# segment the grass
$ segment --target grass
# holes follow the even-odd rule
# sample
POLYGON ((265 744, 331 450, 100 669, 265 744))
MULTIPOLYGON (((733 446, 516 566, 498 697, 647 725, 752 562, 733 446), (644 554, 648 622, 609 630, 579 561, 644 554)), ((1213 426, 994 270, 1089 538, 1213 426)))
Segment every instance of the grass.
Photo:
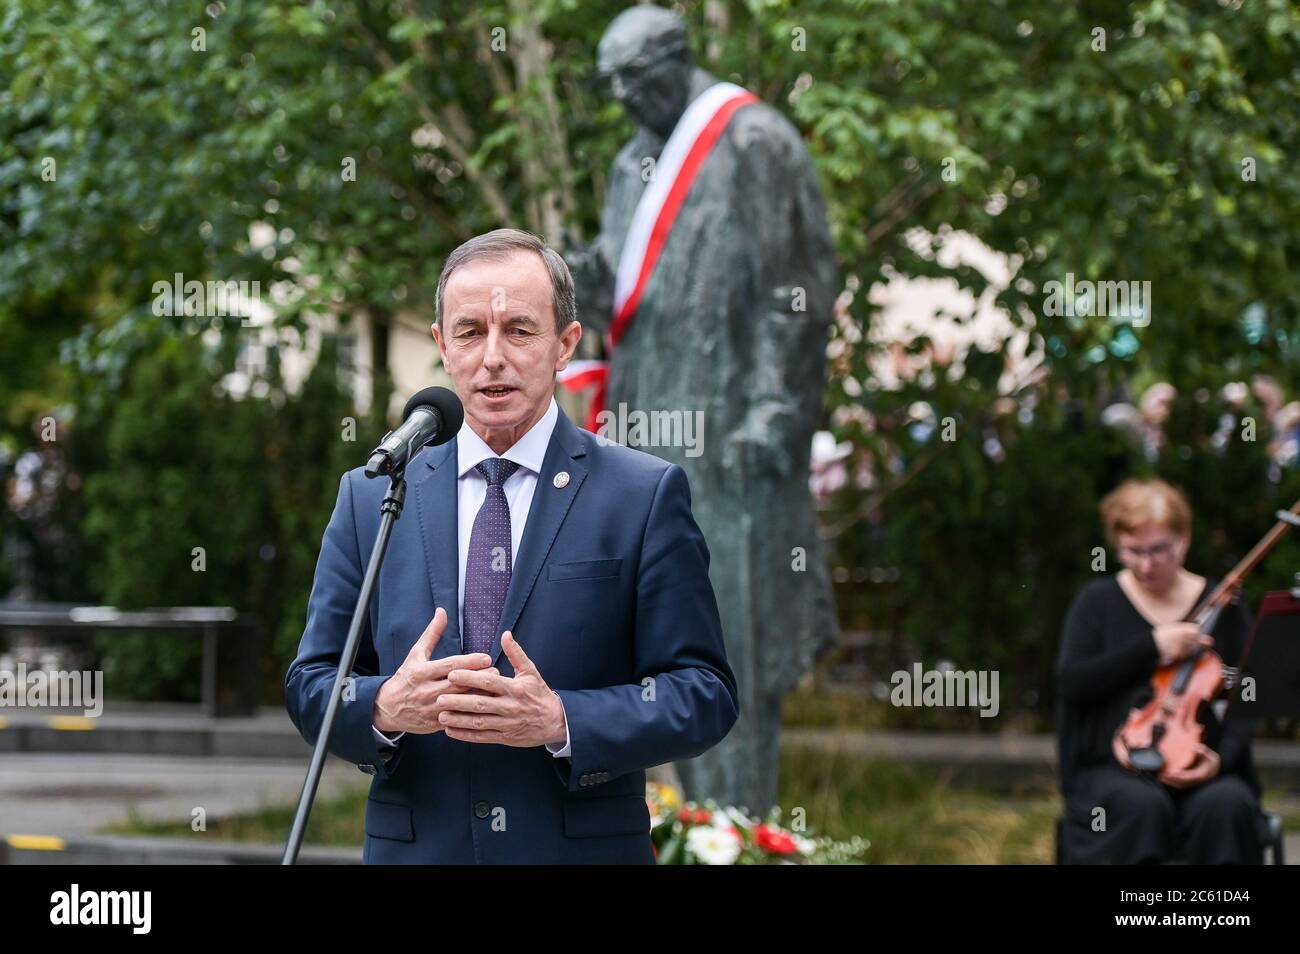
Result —
MULTIPOLYGON (((162 822, 145 819, 132 810, 126 822, 105 827, 103 833, 176 837, 199 837, 207 840, 283 844, 287 839, 292 823, 296 805, 271 806, 256 813, 211 821, 204 832, 193 832, 189 821, 162 822)), ((339 846, 361 846, 364 837, 363 822, 367 791, 363 789, 330 799, 319 798, 313 807, 304 838, 304 844, 339 846)))
MULTIPOLYGON (((807 677, 798 687, 783 698, 781 724, 785 729, 840 729, 852 731, 890 730, 948 732, 969 732, 988 731, 990 720, 981 719, 976 710, 926 706, 898 707, 858 689, 850 690, 824 684, 807 677)), ((997 720, 998 731, 1037 733, 1051 731, 1051 727, 1042 723, 1033 713, 1003 712, 997 720)))
POLYGON ((975 863, 979 864, 1050 863, 1053 855, 1053 824, 1061 804, 1055 793, 1029 793, 1014 798, 950 785, 944 775, 923 767, 863 759, 836 753, 805 751, 783 753, 780 774, 780 803, 787 818, 791 807, 804 806, 809 825, 819 833, 841 838, 857 832, 872 842, 867 857, 872 863, 975 863))

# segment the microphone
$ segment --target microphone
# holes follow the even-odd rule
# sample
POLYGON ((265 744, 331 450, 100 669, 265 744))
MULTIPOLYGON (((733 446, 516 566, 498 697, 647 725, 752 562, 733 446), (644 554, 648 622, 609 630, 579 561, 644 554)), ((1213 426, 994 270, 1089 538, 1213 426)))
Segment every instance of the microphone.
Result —
POLYGON ((401 472, 424 445, 436 446, 451 440, 461 428, 464 417, 463 403, 454 392, 444 387, 428 387, 415 394, 407 403, 403 412, 403 423, 396 429, 389 432, 371 454, 364 473, 369 478, 401 472))

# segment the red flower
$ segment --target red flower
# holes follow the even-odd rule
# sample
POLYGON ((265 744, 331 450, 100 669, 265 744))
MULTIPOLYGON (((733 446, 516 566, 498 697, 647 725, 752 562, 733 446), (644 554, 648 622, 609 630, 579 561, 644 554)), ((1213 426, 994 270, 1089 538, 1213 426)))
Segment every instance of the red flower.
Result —
POLYGON ((778 829, 771 828, 763 823, 755 827, 755 842, 758 847, 770 853, 777 854, 792 854, 797 851, 797 847, 792 837, 778 829))
POLYGON ((689 808, 684 807, 677 812, 677 819, 687 824, 709 824, 712 817, 710 812, 706 809, 697 809, 693 810, 689 808))

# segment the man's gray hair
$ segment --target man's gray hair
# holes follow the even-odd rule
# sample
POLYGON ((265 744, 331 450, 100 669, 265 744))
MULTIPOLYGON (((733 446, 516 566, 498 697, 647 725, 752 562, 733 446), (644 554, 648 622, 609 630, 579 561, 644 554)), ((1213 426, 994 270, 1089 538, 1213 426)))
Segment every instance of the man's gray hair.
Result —
POLYGON ((502 228, 474 237, 457 247, 445 260, 436 288, 435 305, 438 326, 442 327, 444 291, 447 283, 455 269, 469 262, 484 259, 503 261, 520 251, 530 251, 540 256, 549 273, 552 287, 552 300, 557 336, 576 319, 576 301, 574 283, 569 269, 563 257, 533 234, 522 230, 502 228))

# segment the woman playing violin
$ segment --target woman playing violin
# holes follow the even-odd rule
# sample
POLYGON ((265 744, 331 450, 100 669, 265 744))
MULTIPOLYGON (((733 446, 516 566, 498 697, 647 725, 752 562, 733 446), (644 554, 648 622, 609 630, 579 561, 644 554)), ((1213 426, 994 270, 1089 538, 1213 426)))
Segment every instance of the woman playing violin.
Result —
POLYGON ((1219 723, 1212 713, 1195 763, 1162 781, 1134 770, 1116 735, 1140 692, 1148 686, 1157 667, 1179 661, 1203 645, 1211 646, 1229 666, 1240 660, 1251 625, 1250 614, 1238 602, 1226 605, 1209 636, 1186 620, 1215 584, 1183 567, 1190 540, 1191 511, 1183 494, 1162 480, 1128 480, 1101 502, 1101 522, 1124 567, 1115 575, 1090 582, 1076 596, 1066 616, 1057 667, 1059 697, 1058 736, 1062 791, 1066 806, 1062 853, 1072 863, 1160 863, 1176 858, 1203 864, 1262 863, 1257 828, 1260 789, 1250 753, 1251 724, 1241 719, 1219 723))

